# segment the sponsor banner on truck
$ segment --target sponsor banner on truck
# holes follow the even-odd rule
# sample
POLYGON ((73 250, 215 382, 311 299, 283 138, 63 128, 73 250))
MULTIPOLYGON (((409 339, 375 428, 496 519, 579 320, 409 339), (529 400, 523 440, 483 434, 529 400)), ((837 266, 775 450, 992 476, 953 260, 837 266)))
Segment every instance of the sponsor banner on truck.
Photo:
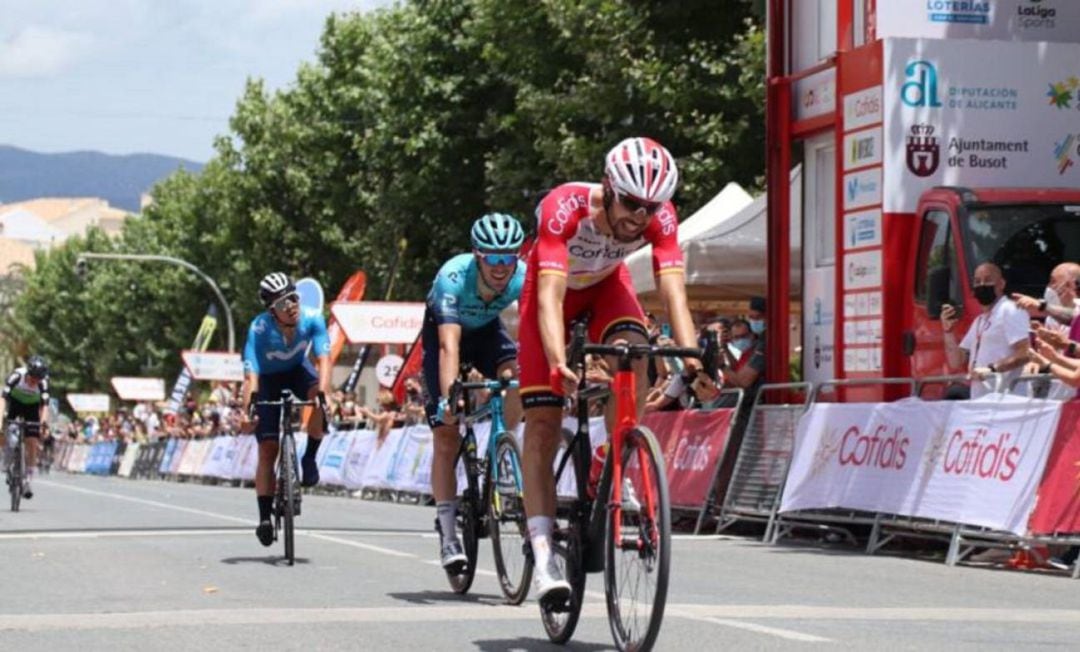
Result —
POLYGON ((921 193, 935 185, 975 187, 1075 187, 1080 181, 1076 163, 1080 156, 1080 44, 892 39, 885 42, 884 70, 885 138, 883 198, 884 212, 914 213, 921 193))

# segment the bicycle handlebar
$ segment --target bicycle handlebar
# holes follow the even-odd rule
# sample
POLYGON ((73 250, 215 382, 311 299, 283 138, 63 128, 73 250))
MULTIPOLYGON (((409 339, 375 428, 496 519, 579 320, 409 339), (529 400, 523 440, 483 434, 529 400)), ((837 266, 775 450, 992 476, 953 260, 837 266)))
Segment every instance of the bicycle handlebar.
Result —
POLYGON ((286 389, 281 392, 281 398, 277 400, 255 400, 256 393, 252 393, 248 411, 249 417, 254 416, 256 406, 265 406, 269 407, 280 406, 287 404, 294 406, 317 406, 323 417, 324 425, 329 425, 329 419, 326 410, 326 401, 325 394, 321 391, 317 393, 315 399, 307 400, 298 399, 290 390, 286 389))

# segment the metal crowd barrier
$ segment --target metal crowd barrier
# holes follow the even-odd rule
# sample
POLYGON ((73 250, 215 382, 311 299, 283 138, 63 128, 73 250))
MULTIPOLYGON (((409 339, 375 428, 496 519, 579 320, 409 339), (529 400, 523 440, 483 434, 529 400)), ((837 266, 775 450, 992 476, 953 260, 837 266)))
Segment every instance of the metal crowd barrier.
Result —
POLYGON ((695 535, 699 534, 705 520, 713 511, 716 506, 716 495, 725 459, 731 449, 732 438, 737 434, 735 429, 739 421, 739 415, 745 396, 744 390, 740 388, 721 390, 721 396, 733 397, 734 402, 731 406, 725 404, 725 409, 731 408, 733 412, 728 425, 728 433, 724 440, 723 450, 720 452, 704 503, 700 509, 693 533, 695 535))
POLYGON ((800 383, 767 384, 760 387, 754 402, 721 509, 716 530, 716 534, 741 521, 761 522, 766 524, 765 540, 769 539, 773 528, 781 494, 791 459, 796 428, 798 420, 808 407, 812 392, 812 384, 804 382, 800 383), (769 401, 775 395, 775 402, 769 401))
MULTIPOLYGON (((776 515, 771 539, 765 539, 773 543, 799 529, 811 529, 838 532, 854 544, 857 540, 848 526, 857 525, 872 526, 877 522, 879 515, 872 512, 848 509, 827 509, 823 510, 803 510, 776 515)), ((822 400, 823 395, 830 394, 838 396, 852 389, 877 388, 881 389, 883 394, 900 394, 902 390, 906 390, 906 395, 894 398, 905 398, 915 396, 917 389, 915 380, 911 378, 875 378, 865 379, 830 380, 816 385, 809 404, 828 402, 822 400)))

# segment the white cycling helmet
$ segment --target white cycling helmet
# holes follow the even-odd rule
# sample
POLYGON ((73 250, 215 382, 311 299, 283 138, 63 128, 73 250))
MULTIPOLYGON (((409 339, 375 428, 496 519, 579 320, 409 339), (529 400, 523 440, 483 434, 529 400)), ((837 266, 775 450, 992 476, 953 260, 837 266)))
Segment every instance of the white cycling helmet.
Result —
POLYGON ((296 291, 296 286, 286 273, 275 272, 266 275, 261 281, 259 287, 259 297, 265 307, 269 307, 280 298, 296 291))
POLYGON ((615 193, 649 203, 660 203, 670 200, 674 194, 678 183, 678 172, 675 161, 667 149, 652 139, 641 137, 624 139, 607 154, 605 166, 605 173, 615 193))

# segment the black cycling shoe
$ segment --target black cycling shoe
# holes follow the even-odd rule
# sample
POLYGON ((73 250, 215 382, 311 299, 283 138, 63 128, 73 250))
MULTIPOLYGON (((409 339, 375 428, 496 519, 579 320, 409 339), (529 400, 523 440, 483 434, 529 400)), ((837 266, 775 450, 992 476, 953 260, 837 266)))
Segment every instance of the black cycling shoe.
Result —
POLYGON ((256 529, 256 535, 262 545, 268 547, 272 545, 274 541, 274 528, 272 524, 268 519, 260 522, 256 529))
POLYGON ((320 478, 319 473, 315 459, 304 456, 301 461, 302 475, 302 480, 301 485, 304 487, 311 487, 317 485, 320 478))

